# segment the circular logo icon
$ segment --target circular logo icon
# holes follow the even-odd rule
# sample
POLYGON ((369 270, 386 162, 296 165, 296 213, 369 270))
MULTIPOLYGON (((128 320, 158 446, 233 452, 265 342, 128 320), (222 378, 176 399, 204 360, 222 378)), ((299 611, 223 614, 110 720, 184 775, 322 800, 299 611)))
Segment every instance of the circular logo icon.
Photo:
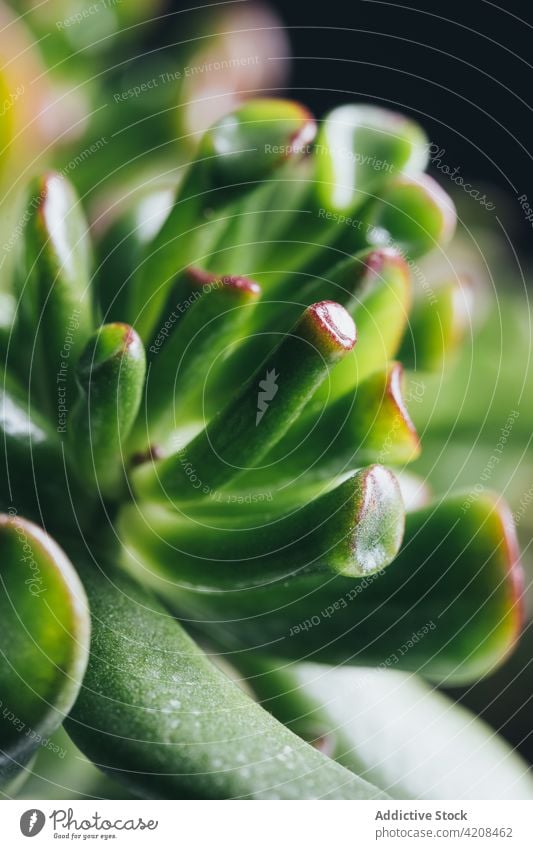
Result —
POLYGON ((35 809, 30 809, 22 814, 20 821, 20 828, 23 835, 27 837, 33 837, 40 833, 44 826, 46 819, 45 815, 41 810, 35 809))

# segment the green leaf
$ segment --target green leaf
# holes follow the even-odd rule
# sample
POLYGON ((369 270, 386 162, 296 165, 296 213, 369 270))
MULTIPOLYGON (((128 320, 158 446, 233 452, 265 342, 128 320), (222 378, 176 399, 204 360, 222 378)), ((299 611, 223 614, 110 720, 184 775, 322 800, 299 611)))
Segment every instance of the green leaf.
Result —
POLYGON ((423 375, 425 390, 422 401, 411 409, 417 429, 424 433, 424 449, 416 464, 417 469, 437 489, 443 491, 459 487, 468 490, 471 497, 488 488, 504 492, 518 523, 526 564, 530 565, 530 545, 533 517, 531 506, 531 465, 529 459, 531 448, 531 398, 533 394, 533 351, 530 341, 530 315, 525 300, 499 294, 497 303, 493 303, 486 321, 457 353, 453 361, 445 363, 446 371, 423 375))
POLYGON ((58 394, 58 385, 64 386, 66 398, 70 401, 74 386, 74 371, 79 357, 94 327, 94 321, 90 287, 90 245, 87 224, 77 196, 71 184, 58 173, 48 172, 30 184, 23 243, 25 272, 19 282, 22 287, 20 308, 22 317, 20 345, 29 347, 25 332, 36 333, 43 383, 36 381, 37 393, 49 404, 58 394))
POLYGON ((76 471, 80 479, 91 482, 104 491, 112 490, 118 484, 125 461, 123 455, 124 447, 140 407, 146 367, 145 351, 139 336, 128 324, 112 323, 101 327, 89 342, 80 359, 77 370, 80 392, 80 397, 67 423, 68 439, 76 471))
POLYGON ((327 114, 321 123, 315 146, 316 166, 316 203, 332 211, 344 213, 352 212, 393 175, 423 172, 428 160, 428 141, 423 131, 418 125, 401 114, 377 107, 360 104, 348 104, 336 108, 327 114))
POLYGON ((209 274, 195 268, 188 270, 187 276, 190 281, 190 292, 180 300, 175 300, 167 320, 148 348, 149 368, 146 385, 144 415, 138 420, 137 435, 142 444, 152 444, 165 437, 174 429, 195 420, 201 420, 206 378, 213 365, 243 329, 260 293, 259 285, 244 277, 223 277, 209 274))
MULTIPOLYGON (((288 433, 265 458, 265 469, 259 481, 285 481, 292 476, 304 475, 319 476, 323 479, 340 474, 357 465, 374 462, 402 465, 416 459, 420 452, 419 439, 406 408, 402 391, 403 369, 400 363, 391 363, 385 369, 374 372, 357 386, 355 392, 349 391, 328 405, 317 404, 297 421, 288 433)), ((241 479, 241 485, 245 489, 246 479, 241 479)), ((255 478, 251 474, 251 483, 255 478)))
MULTIPOLYGON (((285 241, 300 213, 306 216, 309 227, 316 223, 315 219, 311 220, 309 205, 310 181, 313 176, 314 162, 312 155, 300 159, 292 157, 267 180, 257 186, 225 209, 225 222, 219 235, 209 247, 210 256, 205 261, 209 269, 222 270, 227 274, 251 274, 260 273, 266 258, 270 259, 271 252, 279 247, 285 257, 285 241)), ((270 289, 271 274, 262 275, 261 284, 267 293, 270 289)), ((318 218, 318 223, 323 231, 323 222, 318 218)))
POLYGON ((350 356, 333 370, 329 385, 325 384, 317 391, 316 399, 326 403, 354 389, 362 381, 374 372, 384 368, 397 352, 406 329, 411 305, 411 282, 408 265, 395 250, 384 249, 370 254, 370 283, 355 300, 349 309, 358 330, 358 344, 350 356))
POLYGON ((191 442, 176 454, 154 463, 145 463, 133 471, 131 478, 134 490, 139 497, 147 500, 185 502, 209 495, 247 469, 254 467, 295 421, 332 366, 350 351, 355 343, 355 327, 348 313, 337 304, 325 300, 308 308, 289 334, 283 337, 278 347, 228 403, 191 442))
POLYGON ((485 723, 416 676, 398 672, 354 669, 325 669, 314 665, 296 668, 296 677, 305 691, 325 705, 334 724, 347 739, 348 747, 338 758, 346 767, 358 769, 366 779, 373 782, 395 798, 434 799, 533 799, 533 783, 528 765, 485 723))
POLYGON ((130 315, 133 281, 147 243, 152 239, 163 224, 173 200, 173 189, 165 187, 147 192, 145 191, 126 206, 117 210, 112 207, 104 218, 103 224, 98 222, 103 231, 98 237, 95 245, 96 259, 96 288, 98 301, 104 322, 124 321, 130 315))
POLYGON ((398 355, 406 367, 419 371, 439 371, 447 364, 447 360, 460 345, 468 326, 472 294, 467 281, 456 279, 432 286, 429 292, 422 291, 415 300, 409 318, 409 324, 398 355))
POLYGON ((313 118, 304 107, 292 101, 271 99, 250 100, 234 112, 222 118, 204 135, 196 156, 181 184, 172 210, 155 238, 149 243, 135 283, 135 308, 132 314, 135 325, 142 338, 148 342, 175 276, 183 272, 187 266, 203 262, 197 248, 206 238, 201 226, 207 216, 215 221, 218 214, 238 196, 244 195, 282 166, 288 157, 300 158, 314 137, 315 125, 313 118))
POLYGON ((0 453, 0 511, 13 506, 35 521, 45 521, 47 527, 63 531, 67 528, 85 526, 89 516, 92 493, 80 490, 70 472, 58 435, 49 422, 31 403, 31 398, 10 375, 6 374, 0 368, 0 442, 2 446, 0 453))
POLYGON ((424 375, 426 386, 424 401, 414 412, 421 430, 426 428, 428 438, 438 437, 444 441, 452 434, 451 447, 461 434, 471 445, 481 438, 490 443, 491 454, 498 442, 508 417, 513 417, 513 439, 520 433, 523 448, 527 448, 531 435, 531 418, 527 401, 533 392, 533 349, 530 343, 530 314, 525 298, 504 297, 499 293, 497 302, 493 303, 487 320, 476 332, 471 345, 465 345, 455 363, 448 364, 445 381, 439 372, 431 380, 424 375))
POLYGON ((466 492, 442 499, 407 515, 404 542, 399 555, 385 571, 356 581, 338 577, 327 580, 315 576, 271 584, 265 587, 214 595, 183 588, 167 580, 158 587, 185 614, 226 648, 254 650, 280 658, 338 663, 349 663, 415 671, 433 680, 449 682, 471 681, 487 674, 505 659, 519 637, 522 618, 522 576, 514 530, 508 509, 488 493, 471 502, 466 492))
POLYGON ((389 183, 396 178, 422 171, 428 158, 427 140, 421 129, 413 122, 393 112, 360 104, 349 104, 335 109, 322 120, 311 162, 312 169, 306 178, 306 190, 295 194, 292 201, 293 216, 280 215, 283 229, 265 234, 271 241, 260 254, 260 263, 253 267, 254 274, 267 291, 274 284, 284 279, 289 282, 294 272, 303 271, 315 275, 323 274, 336 261, 371 243, 366 234, 367 226, 364 214, 360 208, 385 192, 389 183))
POLYGON ((434 179, 424 173, 416 177, 398 177, 386 184, 376 199, 369 202, 361 212, 361 219, 364 225, 361 231, 364 238, 363 244, 372 246, 389 245, 395 247, 405 256, 413 260, 441 245, 446 245, 453 235, 456 224, 456 211, 452 200, 434 179))
POLYGON ((220 511, 220 518, 215 525, 176 512, 164 511, 157 507, 143 509, 137 505, 127 506, 120 519, 121 537, 135 559, 158 574, 191 585, 206 588, 231 588, 263 585, 268 581, 313 573, 340 574, 351 577, 366 575, 384 568, 395 558, 402 541, 404 526, 404 509, 399 487, 393 475, 383 467, 372 466, 353 475, 339 486, 307 504, 275 519, 249 522, 246 515, 220 511))
POLYGON ((265 709, 305 739, 317 741, 323 751, 348 768, 354 770, 397 799, 533 799, 533 782, 528 765, 486 724, 416 676, 398 672, 351 668, 335 668, 303 664, 279 667, 263 662, 258 664, 244 663, 245 683, 257 693, 265 709))
POLYGON ((2 710, 0 717, 0 781, 5 782, 26 764, 38 748, 61 723, 73 704, 87 664, 90 624, 86 597, 82 586, 70 562, 56 543, 40 528, 14 513, 0 516, 0 613, 2 620, 0 683, 2 710))
POLYGON ((225 188, 241 181, 252 182, 266 178, 289 159, 303 156, 314 139, 316 128, 314 118, 304 106, 294 101, 280 99, 259 98, 249 100, 237 110, 221 118, 205 133, 200 144, 198 159, 203 158, 210 160, 208 166, 213 184, 225 188))
POLYGON ((263 359, 278 342, 279 334, 289 330, 300 314, 302 309, 320 300, 328 299, 341 304, 355 319, 358 332, 358 345, 334 370, 316 395, 326 403, 345 390, 353 390, 354 386, 375 370, 384 367, 397 350, 406 327, 411 297, 411 288, 407 264, 394 249, 370 249, 341 260, 322 274, 289 276, 265 293, 253 313, 249 335, 210 377, 205 390, 205 401, 208 411, 215 410, 223 397, 236 385, 249 378, 255 363, 263 359))
POLYGON ((382 793, 304 743, 257 705, 207 659, 180 627, 151 596, 125 577, 114 573, 107 579, 95 566, 83 568, 83 578, 89 597, 93 620, 93 634, 88 669, 80 695, 66 723, 67 730, 80 749, 104 771, 146 798, 286 798, 384 798, 382 793))

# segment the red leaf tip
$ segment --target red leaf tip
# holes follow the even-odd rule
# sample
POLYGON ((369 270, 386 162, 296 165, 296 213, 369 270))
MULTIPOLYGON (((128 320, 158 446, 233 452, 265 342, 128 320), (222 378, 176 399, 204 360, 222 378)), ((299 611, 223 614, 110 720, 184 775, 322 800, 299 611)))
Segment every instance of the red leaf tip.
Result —
POLYGON ((330 341, 335 347, 349 352, 354 346, 356 342, 357 336, 355 324, 352 318, 345 308, 339 304, 333 301, 323 301, 314 304, 308 308, 307 312, 314 320, 315 324, 320 330, 322 334, 325 334, 330 341))
POLYGON ((261 292, 261 287, 257 282, 249 278, 243 276, 227 275, 219 275, 207 272, 197 266, 192 266, 186 269, 186 274, 190 281, 200 288, 206 287, 206 289, 222 286, 229 291, 234 291, 250 295, 252 297, 258 297, 261 292))

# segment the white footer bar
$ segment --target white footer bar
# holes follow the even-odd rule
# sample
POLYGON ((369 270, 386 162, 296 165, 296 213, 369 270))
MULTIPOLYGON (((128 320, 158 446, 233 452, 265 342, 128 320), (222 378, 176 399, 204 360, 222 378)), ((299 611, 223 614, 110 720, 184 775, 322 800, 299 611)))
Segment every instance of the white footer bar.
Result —
POLYGON ((292 847, 310 849, 364 849, 368 847, 422 849, 429 847, 501 847, 507 849, 533 849, 533 802, 506 802, 492 801, 458 802, 274 801, 257 802, 241 801, 35 801, 6 801, 0 804, 1 845, 6 847, 31 846, 35 848, 76 844, 83 845, 134 847, 192 847, 224 849, 285 849, 292 847))

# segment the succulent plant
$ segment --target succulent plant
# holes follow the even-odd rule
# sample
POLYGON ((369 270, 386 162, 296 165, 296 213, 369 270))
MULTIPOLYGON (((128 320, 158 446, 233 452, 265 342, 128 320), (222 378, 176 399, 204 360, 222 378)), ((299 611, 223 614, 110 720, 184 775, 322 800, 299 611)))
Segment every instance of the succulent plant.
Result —
POLYGON ((505 761, 497 793, 530 797, 532 787, 519 760, 480 726, 462 734, 471 721, 423 683, 401 674, 417 672, 431 683, 472 681, 490 673, 509 654, 520 632, 522 572, 510 513, 496 494, 429 496, 424 482, 404 470, 422 448, 406 407, 425 387, 420 375, 443 361, 459 343, 470 295, 457 279, 416 286, 417 258, 451 239, 456 217, 451 199, 425 173, 428 145, 420 127, 388 110, 354 104, 335 109, 317 125, 305 108, 288 100, 251 100, 207 129, 168 206, 167 193, 155 192, 124 213, 93 245, 77 194, 64 176, 48 171, 30 184, 19 234, 16 269, 11 292, 3 294, 0 350, 2 359, 0 533, 2 631, 0 772, 7 795, 60 724, 90 761, 137 796, 168 798, 371 798, 491 793, 482 775, 443 773, 437 785, 424 777, 436 766, 413 751, 409 760, 367 745, 372 724, 390 729, 391 701, 403 698, 425 708, 415 722, 436 722, 454 758, 457 732, 470 763, 505 761), (356 722, 358 698, 367 710, 356 722))

